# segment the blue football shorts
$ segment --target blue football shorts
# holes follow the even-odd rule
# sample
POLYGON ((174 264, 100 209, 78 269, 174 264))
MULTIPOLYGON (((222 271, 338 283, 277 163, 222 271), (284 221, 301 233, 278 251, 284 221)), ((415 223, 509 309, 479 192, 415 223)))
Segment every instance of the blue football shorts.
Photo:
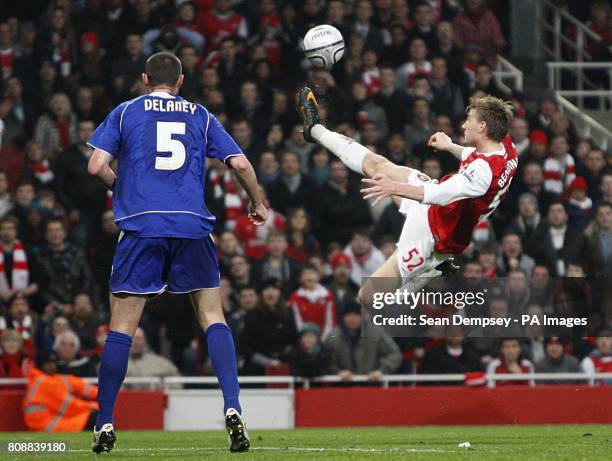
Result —
POLYGON ((116 247, 110 281, 110 292, 115 293, 144 294, 154 295, 166 291, 173 293, 186 293, 201 289, 218 288, 220 280, 219 267, 215 246, 212 236, 199 239, 175 238, 160 237, 156 238, 146 237, 138 237, 135 233, 122 231, 116 247))

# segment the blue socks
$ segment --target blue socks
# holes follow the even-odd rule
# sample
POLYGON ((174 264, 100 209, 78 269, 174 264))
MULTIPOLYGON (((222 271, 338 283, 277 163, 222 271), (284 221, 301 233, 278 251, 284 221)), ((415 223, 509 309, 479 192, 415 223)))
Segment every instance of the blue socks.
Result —
POLYGON ((229 408, 233 408, 242 413, 239 401, 239 386, 237 374, 237 368, 236 355, 233 337, 230 329, 225 323, 214 323, 209 326, 205 332, 207 339, 208 350, 212 365, 218 379, 222 392, 224 400, 224 414, 229 408))
POLYGON ((99 388, 98 393, 99 412, 97 418, 95 427, 98 431, 105 423, 113 423, 113 414, 116 400, 118 393, 127 371, 128 362, 132 339, 129 335, 114 331, 110 331, 107 336, 105 343, 100 365, 98 383, 99 388))

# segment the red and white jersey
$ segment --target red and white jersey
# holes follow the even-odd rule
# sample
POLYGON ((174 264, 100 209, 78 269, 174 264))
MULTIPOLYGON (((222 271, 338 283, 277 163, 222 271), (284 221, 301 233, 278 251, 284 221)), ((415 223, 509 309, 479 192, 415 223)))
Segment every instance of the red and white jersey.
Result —
MULTIPOLYGON (((486 370, 487 374, 508 374, 510 372, 505 363, 500 358, 496 358, 489 363, 486 370)), ((490 384, 490 387, 506 385, 527 385, 534 386, 535 384, 534 380, 514 381, 515 380, 509 381, 498 380, 490 384)), ((531 361, 524 359, 520 359, 519 366, 522 374, 529 374, 534 373, 534 367, 531 361)))
POLYGON ((446 254, 459 254, 470 244, 474 229, 478 222, 487 218, 497 207, 506 195, 518 166, 518 153, 509 136, 502 141, 500 151, 489 153, 479 153, 473 148, 464 149, 458 173, 443 177, 439 184, 425 183, 423 203, 431 205, 428 211, 428 220, 435 242, 434 251, 446 254))

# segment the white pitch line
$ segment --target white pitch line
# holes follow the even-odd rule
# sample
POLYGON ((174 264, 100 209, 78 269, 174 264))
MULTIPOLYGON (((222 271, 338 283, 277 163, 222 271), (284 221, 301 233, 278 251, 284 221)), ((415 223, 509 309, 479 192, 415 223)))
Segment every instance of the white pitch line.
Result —
MULTIPOLYGON (((260 446, 256 447, 251 447, 249 451, 284 451, 307 452, 352 452, 375 453, 443 453, 454 451, 448 450, 432 448, 389 448, 385 449, 371 448, 358 448, 352 447, 343 448, 321 447, 295 447, 289 446, 285 447, 271 446, 260 446)), ((224 448, 208 447, 187 447, 183 448, 173 447, 160 447, 158 448, 133 448, 115 449, 114 452, 154 452, 158 451, 181 452, 195 452, 199 451, 212 452, 224 452, 228 450, 224 448)), ((70 449, 68 453, 91 452, 91 450, 81 449, 70 449)))

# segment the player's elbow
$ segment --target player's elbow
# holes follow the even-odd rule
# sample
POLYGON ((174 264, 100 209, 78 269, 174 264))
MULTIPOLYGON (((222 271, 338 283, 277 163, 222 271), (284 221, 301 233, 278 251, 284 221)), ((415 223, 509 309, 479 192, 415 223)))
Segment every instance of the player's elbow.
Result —
POLYGON ((93 154, 88 163, 88 170, 89 174, 94 175, 99 175, 102 170, 102 164, 95 159, 93 154))
POLYGON ((235 155, 237 156, 230 157, 228 161, 230 167, 238 172, 243 172, 248 170, 251 168, 251 164, 245 155, 235 155))

